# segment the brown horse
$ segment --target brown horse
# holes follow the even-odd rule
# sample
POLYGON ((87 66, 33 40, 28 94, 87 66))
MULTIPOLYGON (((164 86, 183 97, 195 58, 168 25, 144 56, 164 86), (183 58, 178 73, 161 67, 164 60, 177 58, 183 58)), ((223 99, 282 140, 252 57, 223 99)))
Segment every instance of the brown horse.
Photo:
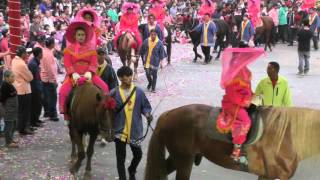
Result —
POLYGON ((84 175, 85 179, 90 179, 91 175, 91 159, 94 152, 94 146, 97 136, 99 133, 109 142, 113 141, 114 135, 112 130, 113 128, 112 121, 113 115, 113 111, 105 108, 105 103, 111 98, 108 96, 104 96, 102 92, 99 88, 95 86, 91 83, 88 82, 83 85, 76 87, 73 94, 73 97, 70 103, 70 110, 69 110, 71 117, 69 128, 69 133, 72 144, 71 161, 70 174, 75 174, 79 170, 82 161, 85 157, 85 151, 83 142, 83 138, 85 134, 89 134, 90 138, 86 152, 87 154, 87 158, 86 171, 84 175), (107 129, 103 129, 103 127, 107 129))
POLYGON ((259 40, 262 39, 262 40, 265 44, 265 52, 267 49, 268 46, 269 48, 269 50, 272 51, 271 45, 274 45, 274 38, 273 40, 274 35, 271 33, 274 33, 275 29, 274 23, 271 17, 267 16, 262 16, 261 18, 262 22, 262 26, 260 26, 256 27, 255 32, 255 40, 259 40))
MULTIPOLYGON (((234 145, 209 138, 206 129, 208 126, 208 118, 217 117, 220 112, 220 108, 216 108, 206 105, 195 104, 177 108, 164 113, 160 117, 150 141, 147 160, 145 180, 162 180, 167 178, 167 175, 176 170, 176 180, 189 180, 193 164, 200 165, 202 155, 212 162, 223 167, 235 170, 243 170, 240 165, 234 162, 230 156, 234 145), (169 155, 167 160, 165 154, 167 149, 169 155)), ((299 161, 309 157, 320 153, 320 143, 318 138, 320 137, 320 111, 306 108, 280 108, 264 107, 259 110, 264 126, 264 131, 260 139, 254 144, 245 146, 244 151, 247 155, 248 165, 246 171, 258 175, 260 180, 275 179, 288 180, 294 173, 298 165, 299 161)), ((212 124, 213 129, 216 126, 212 124)))
POLYGON ((139 56, 139 49, 137 48, 135 49, 132 47, 137 46, 137 42, 134 36, 129 32, 125 32, 124 34, 119 37, 118 43, 117 48, 118 46, 118 53, 122 62, 123 66, 127 66, 132 67, 132 62, 134 67, 133 68, 134 72, 133 79, 134 81, 137 80, 137 71, 139 56))

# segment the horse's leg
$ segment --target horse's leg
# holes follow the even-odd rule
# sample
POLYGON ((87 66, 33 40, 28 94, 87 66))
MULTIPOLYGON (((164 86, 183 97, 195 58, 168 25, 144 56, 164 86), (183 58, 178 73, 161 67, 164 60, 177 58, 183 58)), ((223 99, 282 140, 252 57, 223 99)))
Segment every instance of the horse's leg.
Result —
POLYGON ((180 156, 175 159, 177 171, 176 174, 176 180, 189 180, 190 178, 192 168, 194 160, 194 157, 192 156, 180 156))
POLYGON ((195 56, 193 60, 193 62, 196 62, 198 57, 197 49, 197 45, 196 47, 194 44, 193 49, 195 56))
POLYGON ((79 169, 81 165, 81 163, 85 157, 85 154, 83 144, 83 134, 80 133, 76 131, 72 131, 75 133, 73 133, 75 142, 77 145, 78 154, 77 161, 71 166, 70 171, 71 174, 75 174, 79 169))
POLYGON ((73 164, 76 160, 77 156, 76 155, 76 145, 74 141, 73 135, 72 134, 72 130, 70 126, 69 127, 69 134, 72 146, 71 152, 71 156, 70 163, 73 164))
POLYGON ((131 52, 130 56, 128 60, 128 66, 134 70, 133 81, 137 81, 138 76, 137 75, 137 71, 135 67, 135 64, 137 60, 136 54, 136 50, 133 48, 131 48, 131 52), (132 65, 133 63, 133 67, 132 65))
POLYGON ((94 145, 97 138, 97 134, 90 134, 89 144, 88 145, 87 150, 86 154, 87 152, 87 159, 86 170, 84 175, 84 179, 91 179, 91 162, 92 156, 94 152, 94 145))
POLYGON ((272 34, 270 33, 272 32, 268 32, 266 36, 266 43, 268 46, 271 53, 272 49, 271 46, 271 42, 270 38, 272 34))
POLYGON ((171 174, 172 172, 176 170, 175 163, 173 158, 170 154, 169 156, 166 160, 167 175, 171 174))

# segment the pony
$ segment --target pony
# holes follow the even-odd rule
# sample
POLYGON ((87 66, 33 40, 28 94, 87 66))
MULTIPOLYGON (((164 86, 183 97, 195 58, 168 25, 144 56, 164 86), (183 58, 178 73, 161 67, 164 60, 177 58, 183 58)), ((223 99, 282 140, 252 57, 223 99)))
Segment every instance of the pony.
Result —
POLYGON ((126 32, 119 37, 119 38, 117 47, 120 58, 123 65, 124 66, 128 66, 132 68, 134 72, 133 79, 135 81, 137 80, 138 74, 137 70, 139 57, 139 51, 136 39, 132 33, 128 32, 126 32), (133 63, 133 68, 132 66, 133 63))
POLYGON ((275 46, 274 37, 273 32, 274 34, 276 30, 275 29, 274 23, 271 17, 267 16, 262 16, 261 18, 262 22, 262 26, 260 26, 256 27, 255 32, 255 40, 257 43, 260 39, 261 40, 265 43, 265 52, 267 49, 268 46, 269 48, 269 50, 272 51, 271 45, 275 46))
MULTIPOLYGON (((217 61, 220 57, 220 55, 224 48, 225 48, 228 46, 230 37, 230 32, 228 24, 223 20, 219 19, 214 19, 213 21, 215 24, 217 28, 217 30, 216 37, 217 37, 215 46, 219 46, 219 50, 217 55, 215 58, 217 61)), ((189 35, 191 39, 191 41, 193 45, 193 49, 195 56, 193 61, 196 62, 198 57, 201 58, 203 57, 197 52, 197 48, 200 44, 201 37, 201 33, 198 32, 193 29, 199 24, 199 20, 196 24, 195 22, 194 24, 191 31, 189 31, 189 35)))
POLYGON ((245 169, 241 164, 234 162, 230 155, 233 148, 233 144, 209 138, 207 128, 215 128, 215 124, 208 125, 209 118, 217 118, 221 111, 221 108, 198 104, 193 104, 176 108, 163 113, 159 118, 155 129, 152 135, 148 149, 147 162, 145 174, 145 180, 162 180, 167 178, 167 175, 176 170, 176 180, 189 180, 193 164, 199 165, 203 157, 216 164, 225 168, 253 173, 259 176, 259 180, 269 180, 279 178, 282 180, 288 180, 295 172, 299 162, 302 160, 320 153, 320 143, 318 138, 320 135, 320 111, 306 108, 290 107, 261 107, 257 108, 262 119, 264 131, 259 139, 254 144, 244 145, 244 150, 248 163, 245 169), (169 155, 166 160, 166 149, 169 155))
POLYGON ((85 179, 90 179, 91 175, 91 159, 94 152, 94 145, 96 140, 99 133, 109 142, 112 142, 114 138, 113 125, 112 121, 113 117, 113 111, 106 105, 112 98, 108 95, 103 95, 103 91, 91 83, 87 82, 80 86, 75 87, 70 98, 68 111, 71 117, 69 127, 69 134, 72 144, 70 173, 73 174, 77 173, 85 156, 85 150, 83 142, 83 138, 85 134, 89 134, 89 141, 86 152, 87 156, 87 160, 86 169, 84 176, 85 179), (103 129, 102 127, 107 128, 103 129))

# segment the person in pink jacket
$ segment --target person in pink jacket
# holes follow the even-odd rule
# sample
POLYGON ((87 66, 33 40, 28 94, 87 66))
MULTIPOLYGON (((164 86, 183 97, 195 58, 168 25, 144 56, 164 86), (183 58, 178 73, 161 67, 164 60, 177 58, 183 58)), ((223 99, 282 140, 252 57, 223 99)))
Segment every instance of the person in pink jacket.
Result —
POLYGON ((16 55, 12 61, 12 72, 14 73, 15 77, 14 87, 16 88, 18 96, 18 102, 19 106, 18 113, 18 129, 20 134, 22 135, 33 134, 33 133, 32 129, 28 126, 30 126, 30 121, 31 113, 30 115, 31 99, 31 87, 30 82, 32 81, 33 77, 33 76, 26 63, 27 59, 28 59, 28 55, 25 47, 21 46, 20 48, 19 46, 16 52, 16 55))
POLYGON ((64 115, 65 120, 68 122, 69 118, 66 112, 65 102, 73 86, 85 78, 86 80, 90 81, 101 89, 102 89, 104 93, 108 93, 109 91, 108 85, 105 84, 96 73, 97 68, 98 66, 96 50, 90 41, 95 41, 93 37, 93 29, 86 22, 82 21, 73 21, 69 26, 66 32, 66 40, 69 42, 69 46, 66 47, 64 51, 64 63, 66 70, 66 77, 60 89, 59 96, 59 107, 60 113, 64 115), (79 81, 77 80, 82 79, 79 81))

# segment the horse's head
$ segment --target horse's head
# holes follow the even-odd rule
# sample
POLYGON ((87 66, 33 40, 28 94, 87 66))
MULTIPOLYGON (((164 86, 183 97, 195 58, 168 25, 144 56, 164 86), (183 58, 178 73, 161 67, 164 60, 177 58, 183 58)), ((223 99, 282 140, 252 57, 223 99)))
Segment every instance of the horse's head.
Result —
POLYGON ((102 95, 98 94, 95 96, 97 97, 97 101, 99 101, 101 109, 102 112, 99 113, 101 117, 100 118, 100 123, 99 128, 101 136, 109 142, 113 142, 115 136, 113 124, 114 116, 114 111, 116 106, 116 102, 115 99, 108 95, 106 95, 102 97, 100 96, 102 95))

